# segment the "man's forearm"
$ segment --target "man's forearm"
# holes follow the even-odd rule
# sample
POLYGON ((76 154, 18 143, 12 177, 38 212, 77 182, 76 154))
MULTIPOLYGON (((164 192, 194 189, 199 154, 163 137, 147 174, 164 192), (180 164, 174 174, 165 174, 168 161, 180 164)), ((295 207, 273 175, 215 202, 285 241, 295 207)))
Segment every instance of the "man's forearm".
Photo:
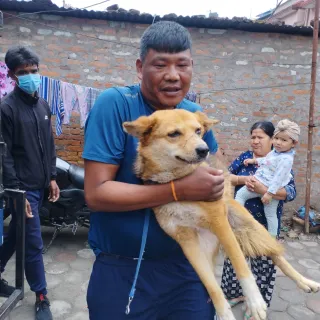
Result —
POLYGON ((94 190, 85 190, 86 200, 90 209, 95 211, 120 212, 151 208, 174 201, 172 190, 170 184, 148 185, 138 185, 130 184, 114 181, 107 181, 94 190))
POLYGON ((16 171, 14 166, 14 162, 12 158, 12 157, 7 154, 4 158, 3 165, 3 183, 5 188, 18 189, 19 189, 20 183, 19 179, 17 177, 16 171))

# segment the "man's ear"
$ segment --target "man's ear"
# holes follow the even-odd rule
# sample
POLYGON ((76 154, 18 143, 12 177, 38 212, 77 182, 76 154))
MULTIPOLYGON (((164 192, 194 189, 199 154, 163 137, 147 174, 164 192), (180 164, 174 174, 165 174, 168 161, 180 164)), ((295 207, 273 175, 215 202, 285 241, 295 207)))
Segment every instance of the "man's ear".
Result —
POLYGON ((153 118, 145 116, 140 116, 137 120, 130 122, 124 122, 123 124, 123 128, 125 132, 140 139, 141 138, 146 135, 151 133, 152 129, 156 122, 157 121, 153 118))
POLYGON ((205 113, 198 111, 196 111, 195 114, 197 118, 200 123, 204 128, 206 132, 210 130, 212 126, 220 122, 220 121, 216 119, 212 119, 208 117, 205 113))
POLYGON ((138 78, 141 82, 142 78, 142 63, 141 59, 138 58, 136 61, 136 69, 138 77, 138 78))
POLYGON ((9 76, 13 81, 17 82, 18 80, 13 71, 12 70, 8 70, 8 74, 9 76))

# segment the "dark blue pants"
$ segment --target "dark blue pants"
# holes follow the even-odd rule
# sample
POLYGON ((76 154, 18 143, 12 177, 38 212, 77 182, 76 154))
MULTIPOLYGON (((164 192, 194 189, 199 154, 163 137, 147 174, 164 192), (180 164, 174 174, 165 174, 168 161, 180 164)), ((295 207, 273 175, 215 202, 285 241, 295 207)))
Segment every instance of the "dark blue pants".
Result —
POLYGON ((178 261, 169 260, 165 261, 154 261, 146 260, 142 261, 140 272, 137 284, 135 296, 130 307, 131 311, 129 315, 125 314, 128 297, 132 284, 137 263, 137 261, 121 259, 99 255, 94 264, 90 280, 87 294, 87 298, 90 320, 190 320, 213 320, 215 313, 212 302, 208 302, 209 296, 192 267, 183 258, 178 261))
MULTIPOLYGON (((35 191, 27 191, 26 197, 30 204, 33 216, 33 218, 26 218, 25 247, 25 276, 32 291, 38 293, 47 294, 46 285, 45 274, 42 254, 43 244, 40 224, 39 211, 43 198, 43 190, 39 190, 35 191)), ((14 253, 16 246, 16 213, 13 207, 13 203, 10 204, 11 212, 11 220, 8 232, 5 236, 3 245, 0 249, 0 270, 3 272, 7 263, 14 253)))

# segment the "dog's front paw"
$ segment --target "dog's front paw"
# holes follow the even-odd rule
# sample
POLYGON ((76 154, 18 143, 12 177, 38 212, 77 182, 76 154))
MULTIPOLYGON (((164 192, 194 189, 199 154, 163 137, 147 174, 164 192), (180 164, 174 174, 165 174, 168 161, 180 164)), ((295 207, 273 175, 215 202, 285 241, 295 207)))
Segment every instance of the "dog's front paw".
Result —
POLYGON ((226 302, 224 310, 222 314, 218 314, 217 312, 217 320, 236 320, 235 316, 234 316, 232 311, 231 310, 231 306, 226 302))
POLYGON ((249 300, 248 298, 247 301, 247 308, 248 310, 254 318, 256 320, 263 320, 267 319, 267 305, 261 295, 257 295, 259 296, 254 297, 249 300))
POLYGON ((314 292, 314 293, 319 291, 320 289, 320 283, 318 283, 314 281, 308 279, 304 277, 300 277, 302 278, 298 281, 297 282, 298 287, 305 291, 305 292, 309 293, 314 292))

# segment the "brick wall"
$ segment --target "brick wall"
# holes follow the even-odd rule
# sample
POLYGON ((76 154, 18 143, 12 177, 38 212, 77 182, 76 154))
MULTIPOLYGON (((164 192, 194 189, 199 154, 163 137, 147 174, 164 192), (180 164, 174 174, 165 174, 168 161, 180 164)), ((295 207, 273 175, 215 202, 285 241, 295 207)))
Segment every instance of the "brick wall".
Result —
MULTIPOLYGON (((294 204, 295 208, 304 202, 309 98, 309 85, 287 86, 277 88, 211 92, 217 89, 275 86, 281 84, 310 81, 310 69, 312 38, 308 37, 294 36, 280 34, 256 33, 228 30, 198 29, 190 29, 193 38, 194 74, 192 89, 198 92, 207 92, 200 95, 200 103, 208 114, 222 120, 215 130, 221 148, 229 161, 249 148, 249 127, 258 120, 270 120, 276 123, 279 119, 287 117, 296 121, 301 125, 302 135, 295 162, 295 171, 299 198, 294 204)), ((4 55, 9 46, 16 44, 31 46, 41 56, 41 74, 78 84, 101 88, 136 83, 135 59, 138 55, 138 50, 132 46, 138 47, 140 36, 147 26, 118 22, 67 18, 49 15, 33 15, 27 17, 36 21, 36 23, 16 19, 5 20, 4 29, 0 31, 0 59, 4 60, 4 55), (55 28, 46 27, 43 24, 49 24, 55 28)), ((58 155, 67 160, 82 164, 81 155, 83 143, 83 130, 80 126, 79 115, 73 114, 70 125, 63 126, 63 135, 56 139, 58 155)), ((320 132, 315 127, 314 136, 312 202, 317 205, 320 183, 320 132)), ((320 121, 319 107, 319 97, 316 101, 316 124, 320 121)))

